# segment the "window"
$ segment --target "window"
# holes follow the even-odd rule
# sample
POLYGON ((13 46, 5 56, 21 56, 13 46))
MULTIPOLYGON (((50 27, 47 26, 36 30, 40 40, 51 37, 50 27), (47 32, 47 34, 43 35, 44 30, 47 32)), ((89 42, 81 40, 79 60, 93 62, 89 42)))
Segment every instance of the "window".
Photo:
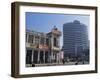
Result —
POLYGON ((29 43, 33 43, 33 38, 34 36, 33 35, 29 35, 28 42, 29 43))
POLYGON ((44 44, 45 40, 44 42, 45 39, 42 37, 41 36, 40 44, 44 44))
POLYGON ((39 36, 35 36, 35 44, 39 44, 39 36))
POLYGON ((50 39, 46 38, 46 45, 50 46, 49 45, 49 40, 50 39))
POLYGON ((57 38, 54 38, 54 46, 57 47, 58 47, 58 43, 57 38))

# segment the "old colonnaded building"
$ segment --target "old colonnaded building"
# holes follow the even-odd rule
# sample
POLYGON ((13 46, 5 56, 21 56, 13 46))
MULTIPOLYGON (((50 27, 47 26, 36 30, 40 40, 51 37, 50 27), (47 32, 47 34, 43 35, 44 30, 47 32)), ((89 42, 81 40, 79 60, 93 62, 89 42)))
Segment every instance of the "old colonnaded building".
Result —
POLYGON ((32 67, 33 64, 37 64, 52 63, 59 63, 61 60, 61 55, 60 50, 61 52, 60 45, 60 39, 61 33, 54 25, 54 28, 50 31, 52 32, 46 33, 39 32, 28 30, 26 30, 26 66, 28 67, 32 67))

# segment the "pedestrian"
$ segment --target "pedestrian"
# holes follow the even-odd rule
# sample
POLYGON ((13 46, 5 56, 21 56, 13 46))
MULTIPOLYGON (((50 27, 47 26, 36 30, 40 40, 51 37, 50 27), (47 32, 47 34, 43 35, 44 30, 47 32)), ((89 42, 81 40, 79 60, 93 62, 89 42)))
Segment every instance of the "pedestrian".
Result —
POLYGON ((65 64, 65 59, 62 59, 63 64, 65 64))

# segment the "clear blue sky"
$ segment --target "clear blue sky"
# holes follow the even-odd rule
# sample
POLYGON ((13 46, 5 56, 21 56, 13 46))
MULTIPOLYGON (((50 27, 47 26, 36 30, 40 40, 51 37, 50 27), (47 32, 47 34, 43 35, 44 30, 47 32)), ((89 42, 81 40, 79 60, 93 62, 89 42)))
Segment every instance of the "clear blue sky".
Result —
MULTIPOLYGON (((63 26, 64 23, 73 22, 74 20, 78 20, 82 23, 88 26, 89 28, 89 17, 90 19, 89 15, 82 15, 76 14, 78 15, 70 14, 56 14, 42 13, 27 12, 26 12, 25 16, 26 20, 26 29, 33 30, 35 31, 47 33, 51 31, 51 30, 55 25, 62 33, 63 28, 62 30, 63 26)), ((61 37, 60 44, 63 45, 63 37, 61 37)))

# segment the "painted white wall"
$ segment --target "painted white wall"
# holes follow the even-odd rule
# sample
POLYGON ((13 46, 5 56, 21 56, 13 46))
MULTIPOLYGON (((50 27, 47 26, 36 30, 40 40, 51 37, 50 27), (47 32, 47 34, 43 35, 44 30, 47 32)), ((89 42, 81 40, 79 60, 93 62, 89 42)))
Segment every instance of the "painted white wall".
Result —
MULTIPOLYGON (((13 78, 10 76, 11 72, 10 73, 11 68, 10 70, 11 66, 11 2, 16 1, 24 1, 28 2, 26 1, 33 2, 48 3, 62 4, 66 4, 81 5, 94 6, 98 6, 99 9, 97 10, 100 10, 100 0, 1 0, 0 5, 0 80, 17 80, 14 78, 13 78)), ((34 80, 32 79, 37 80, 56 80, 54 79, 59 80, 100 80, 100 68, 99 69, 99 73, 95 74, 83 74, 73 75, 57 76, 46 77, 30 78, 25 78, 17 79, 18 80, 34 80)), ((98 23, 98 34, 100 35, 100 23, 98 23)), ((100 11, 98 11, 98 22, 100 21, 100 11)), ((100 60, 99 56, 100 58, 100 54, 98 54, 98 64, 100 60)), ((98 44, 100 44, 100 36, 98 38, 99 43, 98 41, 98 44)), ((100 53, 100 50, 98 50, 98 53, 100 53)), ((100 67, 100 65, 100 64, 97 66, 100 67)), ((100 47, 100 45, 97 46, 100 47)))

